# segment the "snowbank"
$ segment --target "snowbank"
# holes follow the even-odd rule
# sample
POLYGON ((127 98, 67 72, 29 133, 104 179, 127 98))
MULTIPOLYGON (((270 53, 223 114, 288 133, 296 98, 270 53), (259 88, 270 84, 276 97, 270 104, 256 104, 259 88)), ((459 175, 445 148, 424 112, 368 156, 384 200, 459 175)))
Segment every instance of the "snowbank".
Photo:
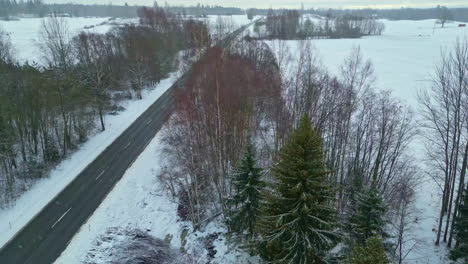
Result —
MULTIPOLYGON (((145 150, 128 170, 123 177, 109 194, 90 219, 85 223, 66 249, 55 263, 77 263, 86 260, 87 253, 92 249, 94 242, 99 235, 104 233, 110 228, 115 227, 125 229, 129 228, 149 231, 152 236, 162 238, 169 236, 173 236, 172 243, 177 247, 180 243, 178 234, 179 232, 179 227, 177 223, 177 205, 170 202, 168 198, 160 190, 161 187, 155 174, 159 169, 158 155, 156 154, 159 148, 159 142, 161 138, 159 132, 145 150)), ((98 255, 98 251, 94 254, 98 255)))
POLYGON ((136 229, 147 231, 150 236, 170 241, 173 248, 179 249, 183 245, 193 258, 203 262, 192 262, 196 263, 206 263, 208 255, 214 253, 213 263, 247 263, 247 258, 252 264, 256 260, 228 245, 226 238, 222 234, 226 232, 220 223, 212 222, 201 232, 183 232, 190 229, 189 224, 177 220, 177 204, 171 200, 163 190, 157 176, 161 168, 160 160, 162 160, 161 133, 158 133, 148 146, 109 194, 90 219, 81 227, 80 231, 76 234, 67 248, 57 260, 55 264, 64 264, 85 262, 98 263, 106 263, 106 256, 116 243, 121 243, 121 239, 116 239, 110 242, 102 243, 100 238, 113 230, 121 230, 136 229), (212 249, 207 251, 207 247, 212 249))
POLYGON ((173 74, 168 78, 163 80, 156 86, 152 89, 144 91, 142 100, 134 100, 125 102, 120 104, 127 109, 115 116, 111 115, 106 115, 106 130, 93 136, 66 160, 60 163, 56 168, 52 170, 49 177, 39 181, 29 190, 22 195, 12 207, 0 211, 0 248, 37 214, 58 194, 91 162, 127 128, 176 81, 177 74, 173 74))

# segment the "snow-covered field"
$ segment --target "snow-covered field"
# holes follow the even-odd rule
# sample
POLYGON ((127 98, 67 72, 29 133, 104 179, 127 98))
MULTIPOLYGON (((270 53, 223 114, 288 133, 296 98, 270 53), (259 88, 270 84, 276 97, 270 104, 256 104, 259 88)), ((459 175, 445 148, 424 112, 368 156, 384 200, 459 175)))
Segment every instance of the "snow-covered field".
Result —
MULTIPOLYGON (((458 28, 458 23, 447 24, 445 29, 435 24, 435 20, 413 21, 384 21, 386 29, 382 36, 372 36, 359 39, 327 39, 311 40, 324 66, 332 73, 338 74, 343 61, 351 52, 354 47, 360 46, 364 56, 372 60, 377 79, 376 86, 381 89, 392 90, 393 94, 408 104, 417 112, 418 108, 417 97, 418 90, 425 89, 431 85, 431 75, 437 62, 440 58, 441 51, 451 49, 457 38, 468 37, 468 28, 458 28)), ((417 191, 416 202, 419 218, 413 231, 418 241, 418 245, 407 258, 407 263, 426 263, 430 264, 449 263, 445 258, 446 253, 445 244, 438 247, 434 246, 435 234, 433 230, 436 226, 439 207, 439 201, 440 189, 430 180, 426 180, 419 185, 417 191)), ((422 158, 423 153, 421 143, 416 141, 413 147, 416 158, 422 158)), ((286 41, 290 51, 297 56, 299 41, 286 41)), ((277 47, 274 42, 269 42, 271 47, 277 47)))
MULTIPOLYGON (((123 228, 130 226, 144 230, 152 229, 152 234, 158 237, 168 234, 174 235, 173 244, 180 245, 180 239, 181 226, 176 223, 175 210, 176 206, 167 199, 158 189, 154 172, 158 167, 155 149, 159 144, 156 138, 119 184, 84 227, 72 244, 58 263, 79 263, 84 257, 97 237, 103 234, 106 228, 116 227, 123 228), (119 206, 121 211, 116 210, 119 206), (114 199, 119 199, 118 203, 114 199)), ((76 152, 60 164, 50 173, 50 177, 39 181, 29 190, 11 207, 0 211, 0 248, 32 218, 110 144, 138 117, 168 89, 178 77, 178 73, 174 73, 168 78, 160 82, 157 86, 145 91, 142 100, 122 102, 125 111, 116 116, 110 115, 106 116, 106 131, 94 135, 76 152)), ((9 33, 19 62, 40 62, 41 58, 38 51, 39 31, 43 20, 38 18, 27 18, 17 21, 0 21, 0 27, 9 33)), ((111 27, 113 22, 122 23, 133 23, 135 19, 124 21, 111 21, 107 18, 66 18, 72 35, 84 29, 99 33, 107 32, 111 27)), ((233 16, 233 21, 239 26, 249 22, 245 16, 233 16)), ((203 237, 203 233, 190 235, 188 244, 203 243, 197 240, 197 236, 203 237)), ((214 23, 218 17, 211 17, 207 19, 214 23)), ((217 228, 213 226, 206 233, 212 233, 217 228)), ((217 240, 213 243, 222 243, 224 240, 217 240)))
MULTIPOLYGON (((172 237, 172 246, 176 248, 180 247, 184 224, 177 221, 176 207, 162 191, 156 176, 159 169, 161 135, 159 134, 128 171, 103 203, 74 238, 69 246, 56 263, 76 263, 84 261, 95 263, 103 263, 108 248, 112 246, 112 240, 105 245, 97 238, 113 228, 121 230, 137 228, 148 231, 151 235, 161 238, 172 237)), ((434 65, 440 57, 441 49, 450 48, 457 37, 463 37, 468 34, 466 29, 456 27, 456 24, 450 24, 444 29, 434 28, 434 19, 426 21, 385 21, 387 29, 382 36, 366 37, 361 39, 313 40, 313 44, 326 67, 333 73, 338 73, 341 64, 355 46, 359 45, 365 56, 373 61, 377 78, 376 84, 379 88, 392 90, 394 94, 417 110, 417 90, 427 88, 430 84, 430 78, 434 65)), ((443 245, 436 248, 433 244, 435 235, 432 230, 436 225, 439 204, 438 203, 439 189, 430 181, 425 181, 418 188, 416 207, 420 215, 413 233, 417 236, 418 244, 407 259, 407 263, 426 263, 435 264, 448 262, 445 258, 446 251, 443 245)), ((246 263, 239 252, 231 252, 221 237, 216 243, 216 263, 246 263)), ((216 225, 210 225, 204 233, 192 234, 188 239, 188 244, 197 242, 196 237, 200 238, 217 230, 216 225)), ((298 41, 286 41, 292 53, 298 48, 298 41)))
MULTIPOLYGON (((17 59, 21 62, 41 62, 41 57, 38 45, 40 41, 40 34, 39 34, 44 18, 23 18, 19 20, 6 21, 0 20, 0 28, 9 33, 14 47, 17 59)), ((98 33, 103 33, 108 32, 111 27, 115 24, 135 23, 139 20, 137 18, 131 19, 89 18, 77 17, 70 18, 63 18, 67 23, 69 27, 69 31, 72 36, 78 34, 80 31, 85 30, 98 33)), ((224 16, 225 19, 231 19, 236 26, 241 26, 250 22, 245 15, 235 15, 231 16, 224 16)), ((218 16, 208 16, 205 21, 213 25, 216 23, 218 16)))
MULTIPOLYGON (((228 19, 232 19, 232 20, 237 26, 241 26, 247 24, 251 22, 247 17, 246 15, 234 15, 230 16, 222 16, 223 18, 228 19)), ((209 15, 207 19, 204 20, 207 21, 212 24, 215 24, 218 18, 218 16, 214 15, 209 15)))
MULTIPOLYGON (((442 28, 437 24, 435 29, 435 20, 426 20, 422 21, 384 21, 386 28, 382 36, 371 36, 358 39, 323 39, 311 40, 317 50, 325 66, 333 73, 339 73, 339 68, 354 46, 360 46, 364 56, 372 60, 377 78, 377 84, 379 88, 392 90, 404 100, 412 106, 417 106, 416 96, 417 90, 427 87, 435 63, 439 60, 441 49, 451 48, 458 37, 468 36, 468 28, 458 28, 458 23, 451 23, 442 28)), ((291 51, 297 50, 298 41, 287 41, 291 51)))
MULTIPOLYGON (((312 42, 324 65, 333 73, 339 73, 339 67, 355 46, 360 46, 365 57, 372 60, 377 78, 376 86, 382 89, 392 90, 393 94, 417 110, 417 90, 428 88, 435 63, 439 60, 441 50, 450 49, 457 38, 468 37, 468 28, 457 28, 457 23, 448 24, 446 28, 434 27, 435 20, 423 21, 385 21, 386 29, 382 36, 365 37, 361 39, 313 40, 312 42)), ((180 247, 184 224, 177 221, 176 212, 177 207, 162 191, 156 176, 159 169, 161 135, 159 133, 120 181, 94 214, 82 228, 56 263, 79 263, 86 260, 101 263, 106 253, 106 246, 95 246, 97 238, 111 228, 147 230, 151 235, 161 238, 172 237, 171 242, 174 248, 180 247), (88 255, 89 250, 94 250, 92 255, 88 255)), ((17 203, 15 207, 0 212, 0 247, 126 128, 138 116, 172 84, 174 78, 169 78, 145 95, 144 100, 128 102, 125 106, 127 110, 119 115, 107 117, 108 130, 93 137, 70 159, 65 161, 52 172, 51 177, 40 182, 24 195, 17 203)), ((439 204, 440 190, 429 180, 422 183, 417 189, 416 205, 420 216, 414 232, 418 240, 418 246, 407 259, 408 263, 425 264, 447 263, 445 246, 435 247, 433 242, 435 237, 433 230, 436 226, 439 204)), ((35 44, 41 19, 24 19, 20 21, 0 21, 0 25, 11 34, 14 45, 21 60, 37 60, 35 44)), ((229 251, 222 238, 216 241, 218 252, 215 259, 220 263, 245 263, 240 254, 229 251)), ((86 26, 102 24, 106 18, 73 18, 70 24, 75 32, 86 26)), ((213 224, 203 233, 189 235, 189 243, 197 243, 197 238, 216 231, 217 227, 213 224)), ((246 16, 233 16, 234 21, 239 25, 248 23, 246 16)), ((292 53, 298 49, 298 41, 286 41, 292 53)), ((94 27, 98 32, 108 31, 109 25, 94 27)), ((421 158, 420 145, 415 145, 417 159, 421 158)), ((215 22, 217 17, 210 17, 209 20, 215 22)))
MULTIPOLYGON (((42 24, 43 18, 23 18, 19 20, 7 21, 0 20, 0 28, 9 33, 14 47, 16 56, 20 62, 40 62, 41 59, 38 44, 40 41, 40 34, 39 34, 42 24)), ((90 18, 75 17, 71 18, 62 18, 68 23, 70 34, 74 35, 78 33, 86 27, 95 26, 99 25, 108 20, 110 18, 90 18)), ((105 26, 99 26, 92 29, 99 33, 107 32, 111 26, 107 25, 105 26)))

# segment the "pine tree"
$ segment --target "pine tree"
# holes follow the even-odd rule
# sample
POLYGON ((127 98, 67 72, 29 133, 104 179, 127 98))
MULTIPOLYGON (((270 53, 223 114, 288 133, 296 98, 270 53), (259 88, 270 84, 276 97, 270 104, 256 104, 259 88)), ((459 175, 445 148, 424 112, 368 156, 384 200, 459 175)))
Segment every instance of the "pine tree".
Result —
POLYGON ((297 130, 292 135, 289 143, 283 147, 279 156, 279 160, 272 170, 275 180, 266 196, 262 212, 262 218, 260 222, 261 239, 259 245, 260 255, 266 260, 276 263, 295 263, 299 264, 324 263, 323 257, 334 244, 336 236, 333 230, 335 225, 334 208, 331 207, 333 196, 331 189, 327 182, 328 171, 324 163, 324 156, 322 148, 322 139, 318 131, 313 128, 308 117, 304 115, 297 130))
POLYGON ((460 205, 458 217, 457 215, 454 228, 454 232, 457 241, 455 247, 451 250, 450 255, 451 260, 456 260, 464 257, 468 261, 468 196, 465 190, 465 193, 462 206, 460 205))
POLYGON ((230 206, 231 208, 229 213, 228 224, 231 230, 236 233, 244 235, 246 239, 252 239, 255 235, 255 228, 259 212, 261 191, 265 184, 261 181, 262 169, 256 166, 255 147, 251 144, 249 139, 246 152, 238 167, 235 169, 235 173, 233 181, 234 196, 229 201, 230 206))
POLYGON ((389 262, 382 239, 379 237, 371 237, 366 240, 364 246, 356 246, 353 250, 351 261, 352 264, 388 264, 389 262))
POLYGON ((387 237, 388 235, 385 231, 385 224, 386 226, 385 216, 386 210, 383 199, 374 184, 369 190, 355 194, 357 199, 355 205, 356 208, 351 210, 352 215, 349 218, 349 223, 352 240, 361 243, 374 236, 378 236, 387 237))

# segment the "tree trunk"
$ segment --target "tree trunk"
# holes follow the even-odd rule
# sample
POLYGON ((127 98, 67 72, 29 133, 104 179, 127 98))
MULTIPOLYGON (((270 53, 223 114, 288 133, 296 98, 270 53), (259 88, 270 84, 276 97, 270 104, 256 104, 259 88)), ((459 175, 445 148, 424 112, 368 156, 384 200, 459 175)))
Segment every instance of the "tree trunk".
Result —
POLYGON ((105 131, 106 127, 105 129, 105 124, 103 115, 103 111, 101 106, 98 106, 99 115, 101 126, 101 130, 104 131, 105 131))
POLYGON ((448 240, 448 247, 451 247, 454 233, 454 227, 460 204, 460 198, 463 192, 466 173, 467 168, 468 150, 468 143, 467 141, 465 148, 465 150, 463 158, 462 168, 459 183, 458 191, 455 204, 454 213, 454 217, 452 221, 449 239, 448 240))

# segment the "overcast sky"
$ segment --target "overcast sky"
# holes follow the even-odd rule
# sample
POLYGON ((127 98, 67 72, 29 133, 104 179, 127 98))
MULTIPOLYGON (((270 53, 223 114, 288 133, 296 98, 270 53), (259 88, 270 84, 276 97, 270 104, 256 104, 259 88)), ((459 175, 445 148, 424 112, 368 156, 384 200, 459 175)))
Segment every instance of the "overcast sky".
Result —
MULTIPOLYGON (((266 8, 278 8, 282 7, 291 8, 300 8, 301 2, 303 2, 305 7, 309 8, 313 7, 318 8, 358 8, 362 7, 385 8, 414 7, 431 7, 436 6, 439 4, 451 7, 464 6, 468 6, 468 0, 447 0, 443 1, 429 0, 302 0, 231 0, 179 0, 166 1, 171 5, 195 5, 199 3, 203 4, 229 6, 245 8, 251 7, 266 8)), ((71 2, 78 3, 91 4, 95 3, 104 4, 110 3, 115 4, 123 4, 127 3, 130 5, 138 4, 139 5, 152 5, 153 0, 69 0, 45 0, 45 2, 52 3, 66 3, 71 2)), ((157 4, 164 5, 165 1, 159 0, 157 4)))

